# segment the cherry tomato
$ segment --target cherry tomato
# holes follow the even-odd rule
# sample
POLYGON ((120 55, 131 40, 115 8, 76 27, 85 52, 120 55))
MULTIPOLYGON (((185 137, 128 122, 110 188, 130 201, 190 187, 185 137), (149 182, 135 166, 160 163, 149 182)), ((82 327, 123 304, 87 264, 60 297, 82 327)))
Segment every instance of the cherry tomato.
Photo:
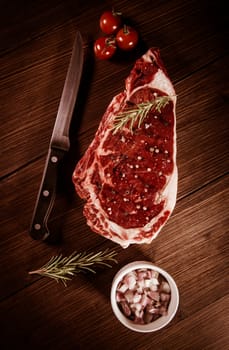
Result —
POLYGON ((138 43, 139 37, 138 32, 133 28, 129 26, 124 25, 124 27, 119 30, 116 36, 116 41, 119 48, 126 51, 130 50, 136 47, 137 43, 138 43))
POLYGON ((97 39, 94 44, 94 52, 97 58, 104 60, 109 59, 113 56, 117 48, 115 38, 111 37, 101 37, 97 39))
POLYGON ((111 11, 106 11, 101 15, 100 20, 100 27, 103 32, 108 35, 113 34, 118 30, 121 25, 121 14, 117 12, 111 11))

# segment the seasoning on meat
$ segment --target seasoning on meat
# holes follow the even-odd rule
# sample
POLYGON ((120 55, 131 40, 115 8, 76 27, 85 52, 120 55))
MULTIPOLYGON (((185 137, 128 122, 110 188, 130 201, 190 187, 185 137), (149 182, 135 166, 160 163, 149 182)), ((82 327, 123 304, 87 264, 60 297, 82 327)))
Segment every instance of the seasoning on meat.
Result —
POLYGON ((176 95, 172 84, 162 63, 158 49, 150 49, 141 58, 137 60, 125 83, 125 90, 113 98, 106 111, 101 121, 95 136, 84 155, 76 166, 73 175, 73 181, 76 191, 81 198, 85 199, 84 214, 91 229, 95 232, 119 244, 125 248, 134 243, 150 243, 158 234, 170 216, 176 203, 177 187, 176 142, 176 95))

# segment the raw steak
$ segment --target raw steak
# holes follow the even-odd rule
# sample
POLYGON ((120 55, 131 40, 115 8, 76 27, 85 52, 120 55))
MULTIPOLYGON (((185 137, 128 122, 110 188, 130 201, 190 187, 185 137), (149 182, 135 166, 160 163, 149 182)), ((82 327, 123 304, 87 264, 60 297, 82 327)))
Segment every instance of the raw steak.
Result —
POLYGON ((176 203, 177 185, 176 146, 176 121, 175 117, 176 97, 174 89, 160 58, 159 49, 150 49, 141 58, 136 61, 135 65, 126 81, 125 90, 113 98, 104 115, 94 138, 84 155, 76 166, 73 175, 73 181, 76 191, 81 198, 85 199, 84 214, 87 219, 87 223, 93 231, 119 244, 125 248, 134 243, 150 243, 157 235, 170 216, 176 203), (153 102, 161 96, 166 96, 168 102, 160 108, 151 108, 147 112, 139 125, 139 119, 134 122, 128 122, 118 129, 118 121, 123 120, 121 113, 126 112, 130 114, 130 110, 144 105, 144 102, 153 102))

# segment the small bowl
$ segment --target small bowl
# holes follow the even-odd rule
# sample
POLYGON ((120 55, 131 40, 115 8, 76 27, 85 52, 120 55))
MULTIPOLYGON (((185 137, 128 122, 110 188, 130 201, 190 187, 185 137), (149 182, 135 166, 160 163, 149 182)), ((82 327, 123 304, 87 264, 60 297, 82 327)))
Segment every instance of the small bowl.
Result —
POLYGON ((173 278, 164 270, 147 261, 137 261, 128 264, 118 271, 113 280, 111 290, 111 305, 114 313, 118 320, 126 327, 134 331, 143 333, 152 332, 156 331, 164 327, 172 320, 176 313, 178 308, 179 302, 179 294, 177 286, 173 278), (167 314, 159 317, 159 318, 149 323, 145 324, 140 324, 136 323, 127 317, 120 309, 117 303, 116 298, 116 291, 119 284, 122 280, 124 276, 128 273, 138 269, 148 269, 153 270, 159 273, 168 283, 170 287, 171 292, 170 301, 168 307, 167 314))

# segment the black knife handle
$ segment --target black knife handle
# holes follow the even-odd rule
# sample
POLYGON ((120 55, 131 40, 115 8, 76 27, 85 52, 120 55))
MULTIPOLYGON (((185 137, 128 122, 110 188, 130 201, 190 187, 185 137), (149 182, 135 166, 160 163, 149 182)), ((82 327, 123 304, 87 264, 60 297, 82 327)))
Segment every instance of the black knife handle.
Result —
POLYGON ((40 240, 44 240, 48 237, 50 233, 47 224, 50 214, 52 210, 56 194, 56 189, 58 172, 59 164, 63 157, 65 153, 65 151, 58 149, 50 148, 48 153, 41 183, 37 199, 35 206, 30 229, 30 234, 33 239, 40 240))

